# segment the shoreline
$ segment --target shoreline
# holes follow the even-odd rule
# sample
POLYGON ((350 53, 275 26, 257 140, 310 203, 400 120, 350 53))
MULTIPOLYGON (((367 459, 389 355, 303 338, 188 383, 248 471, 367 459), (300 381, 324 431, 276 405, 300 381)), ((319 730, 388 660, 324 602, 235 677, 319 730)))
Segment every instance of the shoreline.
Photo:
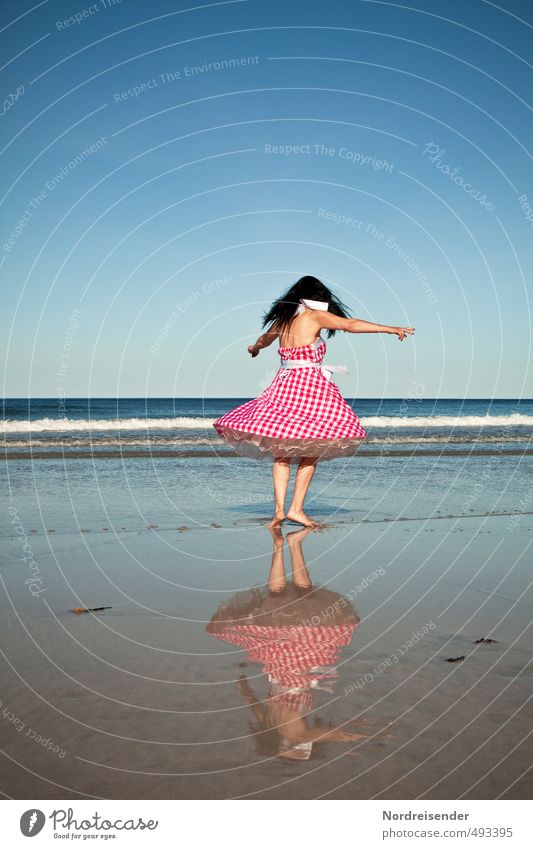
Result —
MULTIPOLYGON (((149 533, 156 534, 179 532, 180 533, 203 532, 213 530, 224 530, 239 531, 251 525, 267 528, 272 517, 264 517, 245 518, 242 522, 233 522, 227 525, 220 524, 190 525, 183 525, 178 528, 170 525, 159 525, 151 524, 143 526, 131 527, 123 526, 119 527, 93 528, 81 527, 61 529, 49 528, 44 531, 45 536, 52 533, 59 537, 65 534, 79 533, 83 534, 92 533, 105 533, 117 536, 130 533, 141 534, 149 533)), ((320 531, 334 531, 341 526, 352 525, 368 525, 381 524, 394 525, 400 523, 425 522, 431 522, 439 520, 450 520, 502 518, 512 518, 518 516, 533 516, 533 511, 489 511, 474 513, 456 513, 437 515, 384 517, 379 519, 339 517, 331 522, 327 521, 320 527, 320 531)), ((282 526, 283 531, 297 531, 304 528, 296 523, 290 522, 282 526)), ((31 533, 37 537, 40 532, 34 528, 31 533)), ((7 539, 14 539, 17 537, 7 537, 7 539)))

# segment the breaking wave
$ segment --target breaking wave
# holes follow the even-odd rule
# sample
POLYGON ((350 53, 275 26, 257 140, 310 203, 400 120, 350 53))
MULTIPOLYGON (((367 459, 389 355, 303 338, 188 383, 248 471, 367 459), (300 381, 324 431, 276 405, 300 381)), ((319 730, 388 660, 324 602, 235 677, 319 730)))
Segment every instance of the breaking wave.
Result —
MULTIPOLYGON (((170 418, 118 418, 96 419, 42 418, 31 421, 26 419, 2 421, 1 432, 5 435, 16 433, 38 433, 51 432, 55 433, 80 432, 111 432, 140 431, 149 432, 169 430, 177 431, 184 430, 211 430, 213 419, 204 417, 174 417, 170 418)), ((361 416, 361 420, 365 428, 396 429, 406 428, 413 429, 438 428, 456 429, 474 428, 478 429, 498 427, 522 427, 533 426, 533 416, 517 413, 507 415, 482 415, 448 416, 442 415, 414 417, 396 416, 361 416)))

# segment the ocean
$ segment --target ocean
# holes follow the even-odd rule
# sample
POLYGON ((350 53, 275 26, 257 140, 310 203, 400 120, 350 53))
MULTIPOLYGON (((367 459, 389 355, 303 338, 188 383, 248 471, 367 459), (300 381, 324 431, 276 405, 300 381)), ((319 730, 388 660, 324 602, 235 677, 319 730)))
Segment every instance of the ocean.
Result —
MULTIPOLYGON (((2 445, 6 457, 14 459, 45 459, 60 455, 74 458, 159 455, 163 457, 184 455, 200 457, 221 454, 232 455, 212 427, 212 422, 226 411, 248 400, 244 398, 75 398, 59 401, 53 398, 9 399, 3 401, 2 445)), ((383 399, 359 398, 348 401, 361 419, 368 435, 358 455, 413 454, 430 456, 505 452, 517 455, 529 452, 533 422, 533 399, 432 399, 412 397, 407 399, 383 399)))

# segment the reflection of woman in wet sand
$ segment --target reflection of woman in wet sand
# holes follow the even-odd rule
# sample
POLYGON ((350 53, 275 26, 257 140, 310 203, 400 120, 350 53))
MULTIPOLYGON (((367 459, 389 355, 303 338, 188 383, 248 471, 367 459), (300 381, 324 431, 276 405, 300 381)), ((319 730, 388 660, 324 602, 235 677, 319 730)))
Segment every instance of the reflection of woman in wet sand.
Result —
POLYGON ((311 721, 308 716, 313 709, 313 690, 333 691, 332 685, 337 677, 335 665, 340 647, 349 644, 359 620, 350 602, 337 593, 322 587, 313 588, 305 563, 302 550, 302 540, 311 530, 305 529, 286 535, 291 563, 291 582, 287 581, 284 563, 284 539, 279 528, 273 528, 274 548, 267 590, 254 589, 237 595, 217 611, 206 628, 213 636, 246 648, 249 660, 261 665, 270 685, 268 697, 261 701, 243 675, 238 682, 240 691, 250 706, 256 721, 252 726, 259 754, 302 760, 310 758, 314 742, 360 740, 366 735, 337 728, 325 728, 318 719, 311 721))

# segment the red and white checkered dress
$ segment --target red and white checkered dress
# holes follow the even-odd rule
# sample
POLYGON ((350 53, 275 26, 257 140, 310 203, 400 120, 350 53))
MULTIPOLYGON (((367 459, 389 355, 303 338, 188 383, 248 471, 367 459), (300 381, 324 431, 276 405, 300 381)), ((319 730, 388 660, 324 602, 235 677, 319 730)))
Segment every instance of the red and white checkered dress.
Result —
MULTIPOLYGON (((325 376, 319 368, 307 367, 281 367, 269 387, 258 397, 228 412, 213 423, 220 436, 240 454, 260 459, 270 457, 297 461, 303 457, 312 457, 318 460, 332 459, 355 454, 366 434, 357 415, 344 400, 336 384, 325 376)), ((277 348, 282 360, 303 360, 321 365, 326 349, 326 343, 321 338, 306 346, 277 348)))
POLYGON ((249 660, 262 666, 271 686, 269 700, 283 703, 299 711, 309 712, 313 706, 311 689, 330 689, 319 684, 337 678, 336 664, 340 648, 349 645, 358 622, 338 625, 294 626, 229 625, 225 631, 213 634, 216 638, 232 643, 245 649, 249 660))

